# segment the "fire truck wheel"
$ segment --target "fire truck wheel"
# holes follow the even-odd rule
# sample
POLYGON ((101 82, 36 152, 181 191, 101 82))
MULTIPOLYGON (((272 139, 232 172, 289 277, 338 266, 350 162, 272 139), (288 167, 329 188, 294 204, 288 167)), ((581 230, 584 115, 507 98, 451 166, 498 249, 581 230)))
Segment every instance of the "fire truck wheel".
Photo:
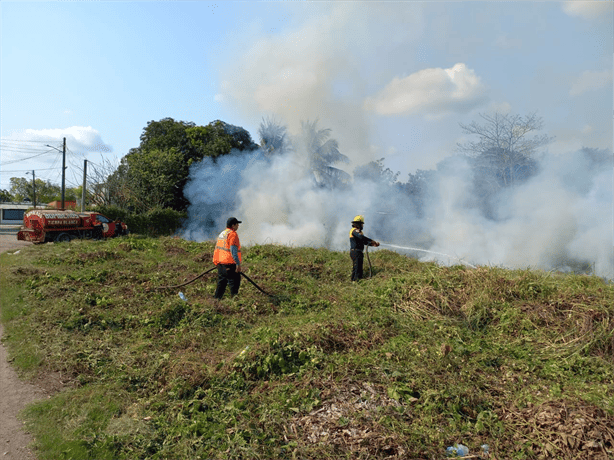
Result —
POLYGON ((58 243, 61 243, 70 242, 71 238, 69 234, 67 233, 61 233, 56 237, 55 241, 58 243))

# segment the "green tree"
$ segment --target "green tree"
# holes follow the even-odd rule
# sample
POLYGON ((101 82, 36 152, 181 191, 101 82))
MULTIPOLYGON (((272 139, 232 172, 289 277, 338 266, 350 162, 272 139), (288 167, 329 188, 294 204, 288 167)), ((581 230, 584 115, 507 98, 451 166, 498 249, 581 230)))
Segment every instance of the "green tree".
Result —
POLYGON ((9 191, 4 189, 1 189, 0 192, 0 202, 10 202, 14 199, 13 198, 9 191))
POLYGON ((389 168, 384 168, 384 158, 380 159, 358 167, 354 171, 354 178, 361 180, 369 180, 376 183, 382 183, 387 185, 391 185, 395 183, 399 175, 399 172, 395 173, 389 168))
POLYGON ((263 118, 259 128, 260 142, 260 146, 265 153, 268 156, 285 152, 290 148, 290 144, 287 133, 287 128, 279 123, 273 118, 267 118, 263 118))
POLYGON ((258 147, 251 139, 250 134, 244 129, 217 120, 206 126, 197 126, 191 122, 176 121, 171 118, 166 118, 159 121, 150 121, 140 137, 141 142, 139 147, 131 149, 121 161, 120 166, 109 176, 99 202, 134 208, 141 211, 155 207, 169 207, 179 211, 186 210, 189 203, 182 193, 189 176, 189 167, 193 162, 202 160, 206 156, 214 158, 230 153, 234 149, 241 150, 252 150, 258 147))
POLYGON ((35 202, 38 204, 44 203, 45 204, 58 199, 61 195, 61 187, 53 184, 49 181, 44 181, 40 179, 35 180, 34 188, 30 179, 13 177, 14 178, 10 178, 10 192, 16 202, 25 201, 35 202), (34 192, 36 195, 36 199, 34 199, 34 192))
POLYGON ((329 188, 333 188, 348 183, 350 179, 349 174, 331 165, 341 162, 345 163, 349 163, 349 159, 344 155, 340 153, 337 140, 332 139, 328 139, 332 129, 317 129, 317 120, 313 122, 302 122, 302 140, 308 156, 310 169, 314 176, 315 181, 318 186, 329 188))
POLYGON ((172 118, 165 118, 159 121, 150 121, 144 129, 140 137, 141 142, 138 148, 133 149, 129 152, 138 151, 149 151, 153 150, 164 151, 174 147, 178 152, 183 153, 189 149, 189 143, 186 134, 186 129, 196 126, 193 122, 176 121, 172 118))
POLYGON ((172 208, 178 193, 178 184, 182 184, 187 173, 187 165, 182 155, 174 147, 166 150, 154 149, 136 153, 126 158, 128 167, 130 183, 130 188, 128 189, 129 199, 138 210, 143 212, 155 207, 164 208, 168 207, 172 208))
POLYGON ((216 158, 221 155, 228 154, 234 148, 239 148, 239 144, 225 131, 223 122, 215 122, 205 126, 201 126, 189 128, 186 132, 190 145, 191 151, 188 160, 190 164, 194 161, 199 161, 206 156, 216 158))
POLYGON ((401 185, 401 189, 408 195, 409 195, 414 205, 414 211, 418 217, 423 217, 430 194, 430 187, 433 182, 436 181, 436 171, 432 170, 418 170, 414 173, 409 173, 407 182, 401 185))

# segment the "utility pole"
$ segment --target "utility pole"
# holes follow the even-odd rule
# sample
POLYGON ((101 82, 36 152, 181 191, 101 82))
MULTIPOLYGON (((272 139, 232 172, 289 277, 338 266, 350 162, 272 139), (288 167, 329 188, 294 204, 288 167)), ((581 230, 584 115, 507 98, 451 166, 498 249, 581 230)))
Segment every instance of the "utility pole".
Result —
POLYGON ((63 152, 62 173, 62 178, 61 199, 61 210, 65 210, 65 172, 66 168, 65 164, 66 156, 66 139, 64 136, 63 141, 63 152))
MULTIPOLYGON (((32 180, 33 194, 33 205, 35 209, 36 207, 36 199, 35 180, 35 170, 32 170, 32 174, 33 178, 32 180)), ((29 172, 26 172, 26 174, 29 174, 29 172)))
POLYGON ((33 169, 32 172, 33 180, 32 178, 33 192, 33 205, 35 209, 36 207, 36 198, 35 181, 35 172, 33 169))
POLYGON ((86 188, 87 180, 87 161, 86 159, 84 160, 83 175, 82 193, 81 206, 81 212, 85 211, 86 188))

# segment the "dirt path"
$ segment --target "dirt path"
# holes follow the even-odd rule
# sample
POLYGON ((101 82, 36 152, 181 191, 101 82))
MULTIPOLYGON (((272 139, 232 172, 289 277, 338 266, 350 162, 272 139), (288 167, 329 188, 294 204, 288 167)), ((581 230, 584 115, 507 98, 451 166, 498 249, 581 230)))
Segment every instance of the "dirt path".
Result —
MULTIPOLYGON (((33 440, 25 430, 22 422, 18 420, 17 415, 27 404, 46 397, 43 390, 20 379, 8 361, 7 353, 1 341, 3 330, 2 324, 0 323, 0 444, 0 459, 15 460, 37 460, 29 447, 33 440)), ((32 243, 17 241, 15 234, 0 234, 0 252, 17 250, 32 243)))
MULTIPOLYGON (((28 404, 45 397, 45 393, 39 388, 20 380, 7 360, 7 355, 5 347, 0 344, 0 391, 2 395, 0 399, 0 459, 15 460, 35 460, 36 458, 29 447, 33 440, 25 430, 22 422, 18 420, 17 415, 28 404)), ((0 339, 4 329, 0 323, 0 339)))

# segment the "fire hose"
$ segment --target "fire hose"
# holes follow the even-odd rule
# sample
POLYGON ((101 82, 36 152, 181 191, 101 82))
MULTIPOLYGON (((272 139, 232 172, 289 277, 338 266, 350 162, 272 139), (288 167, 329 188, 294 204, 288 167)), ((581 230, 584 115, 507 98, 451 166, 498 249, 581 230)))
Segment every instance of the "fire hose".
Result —
POLYGON ((262 289, 250 278, 244 273, 242 272, 239 273, 253 285, 262 293, 270 297, 274 297, 272 295, 266 292, 262 289))
MULTIPOLYGON (((173 289, 181 287, 190 284, 205 275, 209 273, 217 268, 217 266, 210 269, 203 272, 194 278, 184 283, 178 285, 168 286, 157 286, 152 289, 173 289)), ((245 273, 241 272, 240 273, 243 277, 253 285, 262 293, 270 297, 274 297, 272 295, 266 292, 261 288, 249 277, 245 273)))
POLYGON ((365 247, 365 251, 369 265, 369 272, 370 270, 369 278, 372 278, 372 266, 369 255, 368 249, 368 245, 366 246, 365 247))
POLYGON ((214 267, 200 274, 191 280, 186 282, 182 284, 170 286, 159 286, 152 288, 155 289, 173 289, 185 286, 186 285, 190 284, 203 276, 208 273, 218 268, 214 266, 214 267))

